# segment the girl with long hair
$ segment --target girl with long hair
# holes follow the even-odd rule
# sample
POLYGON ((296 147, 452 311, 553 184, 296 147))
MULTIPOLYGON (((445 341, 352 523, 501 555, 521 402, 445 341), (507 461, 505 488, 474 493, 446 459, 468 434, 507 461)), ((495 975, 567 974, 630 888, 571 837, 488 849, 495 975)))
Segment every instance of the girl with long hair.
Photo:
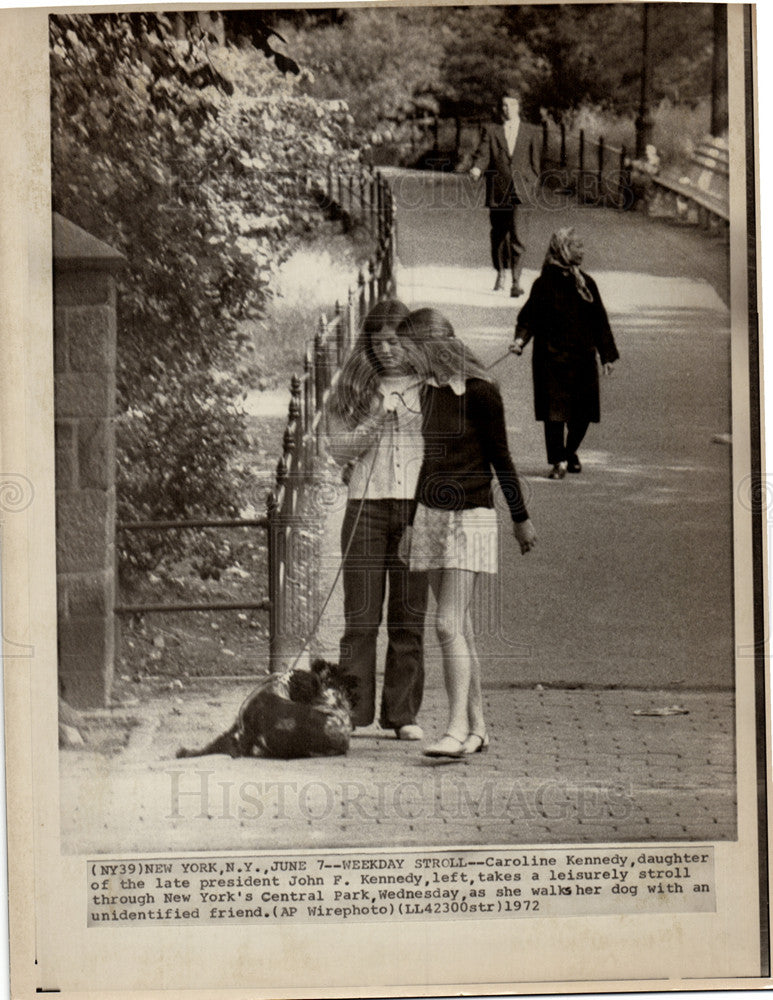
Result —
POLYGON ((400 740, 416 740, 424 738, 416 719, 424 693, 423 630, 427 596, 426 574, 411 571, 398 552, 403 534, 410 518, 423 451, 419 389, 415 357, 406 338, 397 336, 396 329, 410 311, 396 299, 378 302, 363 321, 361 333, 342 369, 329 405, 327 452, 344 467, 349 493, 341 535, 345 630, 340 643, 340 666, 358 680, 357 700, 353 715, 354 726, 369 726, 375 719, 377 640, 388 590, 386 621, 388 638, 379 719, 382 728, 393 729, 400 740))
POLYGON ((435 623, 442 652, 444 679, 450 707, 444 735, 423 751, 429 757, 460 757, 488 749, 489 737, 483 710, 480 661, 474 636, 471 609, 478 575, 497 572, 498 528, 492 493, 493 475, 497 476, 512 518, 514 534, 523 554, 535 547, 536 534, 526 508, 513 462, 508 449, 502 399, 498 388, 469 349, 455 337, 449 321, 435 310, 425 309, 411 314, 398 329, 398 335, 409 335, 419 353, 419 374, 425 381, 421 405, 425 453, 418 480, 410 550, 410 569, 425 572, 437 604, 435 623))

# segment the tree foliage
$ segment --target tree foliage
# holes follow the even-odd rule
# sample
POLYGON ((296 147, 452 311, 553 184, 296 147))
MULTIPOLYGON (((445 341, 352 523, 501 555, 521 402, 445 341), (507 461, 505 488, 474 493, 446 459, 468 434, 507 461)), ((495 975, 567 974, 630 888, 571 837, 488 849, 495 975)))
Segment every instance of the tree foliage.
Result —
MULTIPOLYGON (((643 4, 510 4, 489 6, 338 10, 318 19, 291 18, 286 22, 293 49, 315 73, 308 92, 322 96, 340 96, 347 100, 363 133, 377 131, 384 122, 399 122, 426 108, 452 115, 490 114, 501 91, 514 88, 523 93, 527 112, 536 120, 542 108, 558 118, 590 102, 620 113, 635 113, 639 95, 643 4)), ((653 100, 695 101, 710 91, 711 3, 651 4, 651 45, 654 65, 653 100)))
POLYGON ((317 20, 289 16, 285 30, 291 47, 308 73, 306 90, 315 96, 327 99, 338 98, 345 100, 363 134, 376 130, 383 124, 402 121, 419 108, 437 109, 434 97, 439 82, 442 51, 438 48, 435 33, 442 25, 441 16, 435 8, 390 8, 380 7, 338 12, 338 16, 317 20))
MULTIPOLYGON (((544 107, 557 118, 585 104, 601 105, 616 112, 634 114, 639 104, 642 61, 642 37, 644 4, 514 5, 505 9, 504 18, 512 35, 519 38, 541 62, 543 71, 529 92, 531 105, 544 107)), ((673 102, 694 102, 710 93, 710 71, 712 44, 712 5, 703 3, 650 4, 650 47, 653 70, 652 97, 656 103, 665 98, 673 102)))
MULTIPOLYGON (((179 26, 162 15, 58 15, 51 18, 53 208, 127 255, 128 269, 120 279, 118 365, 118 486, 120 519, 167 518, 236 513, 249 476, 238 460, 247 443, 239 401, 249 363, 241 320, 261 313, 274 271, 288 253, 292 239, 313 227, 320 214, 312 193, 331 159, 351 154, 351 121, 342 105, 297 95, 293 84, 278 73, 272 55, 249 48, 214 47, 202 32, 180 34, 179 26)), ((124 567, 153 565, 173 541, 123 549, 124 567)))

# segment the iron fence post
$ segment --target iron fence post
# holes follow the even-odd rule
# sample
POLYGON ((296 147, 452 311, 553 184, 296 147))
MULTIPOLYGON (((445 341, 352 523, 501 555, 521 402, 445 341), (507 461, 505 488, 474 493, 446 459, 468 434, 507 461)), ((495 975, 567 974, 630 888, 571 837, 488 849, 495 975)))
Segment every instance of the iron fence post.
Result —
POLYGON ((372 257, 367 262, 368 272, 368 277, 367 281, 368 287, 368 308, 371 309, 374 305, 378 297, 376 285, 376 266, 372 257))
POLYGON ((628 193, 629 187, 626 161, 627 155, 625 146, 623 146, 620 151, 618 179, 617 204, 617 208, 621 210, 625 209, 628 198, 628 193))
POLYGON ((358 314, 361 322, 366 314, 365 279, 361 268, 358 272, 357 284, 358 290, 358 314))
POLYGON ((304 356, 304 375, 303 386, 304 396, 303 419, 304 432, 308 433, 311 429, 313 417, 313 365, 311 351, 308 347, 304 356))
POLYGON ((604 180, 605 141, 603 135, 598 138, 598 164, 597 185, 598 189, 597 194, 597 202, 606 203, 606 194, 604 180))
POLYGON ((339 367, 342 365, 346 354, 346 339, 344 327, 344 320, 342 308, 339 300, 336 300, 335 305, 336 331, 337 363, 339 367))
POLYGON ((318 413, 321 410, 325 388, 325 349, 326 321, 324 315, 320 316, 318 331, 315 336, 314 349, 314 371, 315 393, 315 408, 318 413))
POLYGON ((278 541, 278 518, 277 495, 274 490, 269 490, 266 496, 266 512, 268 523, 267 533, 268 551, 267 557, 268 565, 269 601, 269 668, 271 672, 277 671, 279 664, 279 623, 281 604, 278 541))
MULTIPOLYGON (((291 382, 291 398, 289 406, 287 429, 290 433, 292 442, 289 450, 295 454, 296 458, 294 465, 296 466, 302 450, 303 434, 302 381, 297 375, 293 375, 291 382)), ((297 484, 302 486, 302 480, 297 484)))
POLYGON ((380 172, 377 176, 377 239, 380 244, 383 237, 384 222, 383 203, 384 192, 383 191, 383 181, 380 172))
POLYGON ((349 347, 352 348, 356 339, 358 328, 357 310, 355 293, 354 289, 350 287, 347 294, 347 324, 349 339, 349 347))

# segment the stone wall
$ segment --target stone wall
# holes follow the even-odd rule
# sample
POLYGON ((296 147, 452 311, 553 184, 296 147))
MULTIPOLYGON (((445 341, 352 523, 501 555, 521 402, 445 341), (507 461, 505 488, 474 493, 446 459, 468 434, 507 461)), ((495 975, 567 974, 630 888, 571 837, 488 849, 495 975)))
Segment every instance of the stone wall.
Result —
POLYGON ((115 456, 114 429, 116 348, 116 302, 115 271, 123 264, 122 256, 61 216, 54 215, 54 312, 58 625, 60 687, 65 698, 76 707, 104 706, 109 703, 113 676, 115 641, 113 609, 115 589, 115 456))

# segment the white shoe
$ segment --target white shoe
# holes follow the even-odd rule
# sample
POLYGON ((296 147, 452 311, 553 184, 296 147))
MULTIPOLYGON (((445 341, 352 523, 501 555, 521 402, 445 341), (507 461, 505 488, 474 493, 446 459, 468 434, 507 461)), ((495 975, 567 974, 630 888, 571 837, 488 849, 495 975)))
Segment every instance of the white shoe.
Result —
POLYGON ((423 752, 424 756, 431 757, 442 757, 459 758, 464 756, 464 742, 451 734, 446 733, 440 740, 426 748, 423 752))
POLYGON ((396 735, 399 740, 410 741, 418 741, 424 739, 424 733, 421 727, 416 724, 407 724, 400 727, 396 730, 396 735))

